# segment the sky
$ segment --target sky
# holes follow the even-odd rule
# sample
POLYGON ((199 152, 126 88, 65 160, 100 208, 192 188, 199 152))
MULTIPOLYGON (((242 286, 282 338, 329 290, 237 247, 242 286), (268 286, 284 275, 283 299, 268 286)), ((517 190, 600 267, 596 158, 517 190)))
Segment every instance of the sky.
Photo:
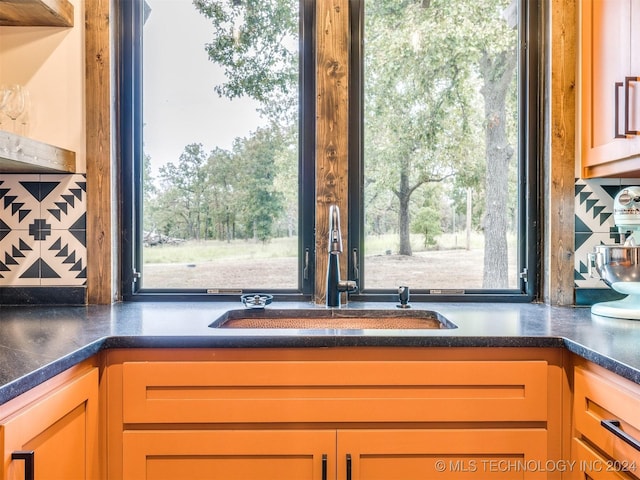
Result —
POLYGON ((222 69, 209 60, 204 49, 205 44, 211 41, 213 29, 206 18, 196 11, 190 0, 146 0, 152 10, 144 27, 144 138, 145 152, 150 155, 154 172, 166 162, 177 162, 186 145, 193 143, 202 143, 207 152, 216 147, 230 149, 235 137, 242 137, 255 130, 261 123, 255 111, 257 103, 247 99, 235 99, 231 101, 219 97, 212 88, 224 80, 222 69))

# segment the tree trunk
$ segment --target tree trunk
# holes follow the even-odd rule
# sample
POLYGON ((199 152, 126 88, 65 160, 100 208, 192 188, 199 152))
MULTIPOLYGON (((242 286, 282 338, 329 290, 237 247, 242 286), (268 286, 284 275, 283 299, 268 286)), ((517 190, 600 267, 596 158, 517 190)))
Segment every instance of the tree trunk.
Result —
POLYGON ((507 220, 508 216, 508 183, 509 163, 513 157, 513 150, 508 142, 506 130, 506 98, 516 65, 516 53, 511 51, 500 53, 491 58, 486 54, 480 59, 480 69, 483 80, 482 92, 484 99, 485 111, 486 173, 484 233, 485 238, 483 288, 492 289, 508 288, 507 220))
POLYGON ((412 252, 410 238, 410 222, 409 203, 412 191, 409 185, 409 181, 408 162, 404 161, 402 164, 400 175, 400 182, 398 190, 396 194, 399 200, 399 237, 400 241, 399 250, 400 255, 412 256, 412 252))

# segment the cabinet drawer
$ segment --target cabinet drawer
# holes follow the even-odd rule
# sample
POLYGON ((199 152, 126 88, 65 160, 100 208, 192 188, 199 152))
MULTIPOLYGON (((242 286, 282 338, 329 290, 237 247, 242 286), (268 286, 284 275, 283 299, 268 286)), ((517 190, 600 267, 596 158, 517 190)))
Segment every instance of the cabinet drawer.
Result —
POLYGON ((634 464, 640 466, 640 451, 629 444, 634 438, 640 447, 640 394, 610 380, 590 371, 577 367, 575 371, 574 412, 575 427, 578 434, 587 442, 595 446, 611 458, 626 464, 634 464), (603 422, 615 421, 620 423, 615 428, 619 435, 604 427, 603 422), (629 441, 622 439, 620 435, 631 437, 629 441))
POLYGON ((547 421, 548 366, 545 361, 241 361, 195 362, 128 362, 123 364, 123 423, 216 423, 311 422, 342 422, 547 421))
POLYGON ((571 480, 629 480, 633 478, 623 471, 628 468, 633 473, 640 473, 634 465, 622 462, 605 459, 586 443, 574 437, 572 446, 574 463, 570 463, 571 480))

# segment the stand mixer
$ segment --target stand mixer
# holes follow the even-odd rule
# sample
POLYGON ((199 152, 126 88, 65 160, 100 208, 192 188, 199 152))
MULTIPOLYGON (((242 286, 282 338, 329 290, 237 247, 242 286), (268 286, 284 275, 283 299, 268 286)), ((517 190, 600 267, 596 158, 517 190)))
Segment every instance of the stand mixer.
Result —
POLYGON ((622 245, 599 245, 594 248, 594 252, 588 254, 589 275, 593 278, 593 270, 594 266, 601 279, 615 291, 628 296, 620 300, 599 303, 592 305, 591 312, 596 315, 628 319, 640 320, 640 245, 640 201, 640 185, 623 189, 616 196, 614 200, 614 221, 621 235, 631 232, 622 245))

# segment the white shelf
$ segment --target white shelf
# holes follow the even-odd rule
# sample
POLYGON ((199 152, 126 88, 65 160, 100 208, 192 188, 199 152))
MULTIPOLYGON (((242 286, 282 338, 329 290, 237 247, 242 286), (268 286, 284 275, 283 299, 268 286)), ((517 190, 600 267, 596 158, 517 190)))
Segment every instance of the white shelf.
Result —
POLYGON ((0 130, 0 173, 75 173, 75 152, 41 142, 5 131, 0 130))

